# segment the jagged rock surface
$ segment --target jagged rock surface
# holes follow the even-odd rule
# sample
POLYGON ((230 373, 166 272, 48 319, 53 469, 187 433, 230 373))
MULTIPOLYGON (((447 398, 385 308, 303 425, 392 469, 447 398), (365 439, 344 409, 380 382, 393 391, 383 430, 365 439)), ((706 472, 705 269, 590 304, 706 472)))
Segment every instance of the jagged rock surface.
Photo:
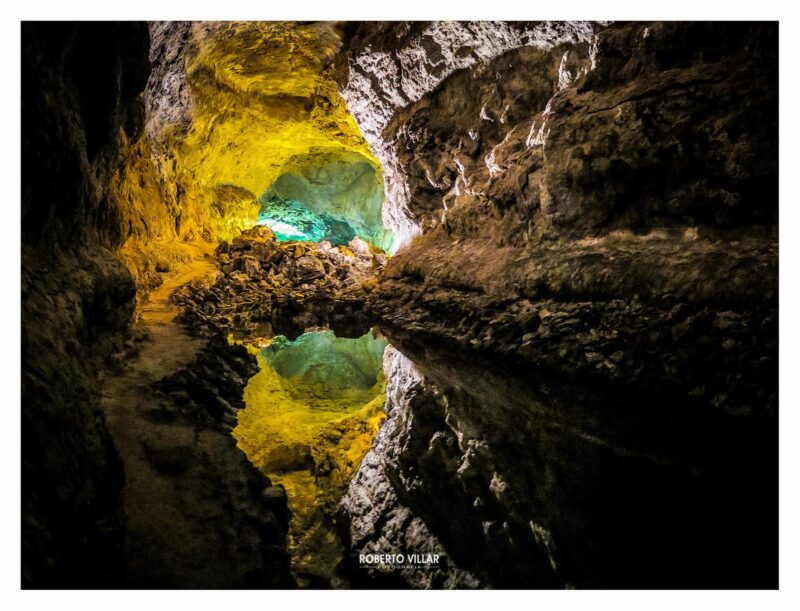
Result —
POLYGON ((127 506, 130 512, 126 546, 127 565, 123 583, 128 587, 211 588, 259 588, 292 586, 286 540, 289 516, 285 493, 250 463, 230 434, 236 424, 236 412, 244 407, 243 394, 246 383, 259 370, 255 359, 242 346, 229 346, 223 338, 214 337, 185 368, 153 384, 153 396, 128 414, 125 425, 150 432, 141 441, 145 465, 135 463, 135 473, 128 476, 160 482, 161 490, 171 491, 161 498, 163 526, 154 530, 153 521, 159 518, 148 508, 127 506), (175 524, 170 522, 174 514, 180 516, 175 524))
POLYGON ((354 585, 392 587, 437 588, 476 588, 483 585, 475 576, 455 566, 444 552, 441 542, 430 531, 425 522, 408 508, 398 496, 397 490, 402 488, 393 484, 393 479, 398 473, 391 466, 399 457, 411 426, 409 404, 413 396, 425 397, 421 377, 409 360, 390 346, 384 353, 384 370, 388 380, 385 409, 388 417, 340 503, 344 539, 348 544, 348 553, 344 561, 354 585), (427 553, 441 555, 435 566, 394 571, 391 567, 362 565, 358 561, 359 555, 376 554, 401 554, 405 556, 427 553))
POLYGON ((62 24, 27 23, 23 25, 22 204, 22 582, 25 587, 91 587, 117 578, 123 565, 118 546, 122 533, 119 496, 124 474, 99 410, 95 374, 115 350, 121 350, 133 312, 135 289, 131 276, 113 252, 120 238, 115 221, 120 213, 107 199, 107 184, 117 165, 121 130, 132 136, 143 130, 141 102, 137 97, 147 78, 147 28, 141 24, 62 24))
POLYGON ((112 180, 111 194, 121 212, 119 226, 124 242, 120 253, 143 294, 159 284, 159 270, 186 259, 181 244, 229 240, 257 223, 261 196, 274 184, 272 191, 308 197, 312 209, 323 208, 345 221, 352 221, 359 235, 385 248, 392 238, 379 222, 383 188, 378 164, 340 97, 331 75, 331 63, 339 43, 339 27, 330 23, 222 22, 153 22, 149 24, 151 37, 150 58, 154 67, 143 94, 146 124, 144 132, 123 142, 123 163, 112 180))
POLYGON ((177 302, 188 307, 183 315, 186 323, 198 330, 214 330, 251 340, 279 334, 294 338, 311 328, 332 327, 341 337, 360 337, 372 326, 363 311, 367 293, 385 262, 385 255, 357 237, 346 247, 332 247, 329 242, 276 242, 274 233, 267 227, 260 226, 245 231, 228 244, 222 244, 218 250, 220 273, 212 286, 190 286, 175 295, 177 302))
MULTIPOLYGON (((340 54, 337 70, 341 93, 360 128, 384 168, 386 199, 383 214, 385 223, 395 234, 394 250, 408 243, 421 229, 409 185, 414 184, 414 177, 406 178, 408 167, 398 156, 399 149, 385 133, 397 110, 413 106, 426 98, 455 72, 475 67, 479 70, 496 57, 519 47, 528 47, 545 52, 560 44, 586 42, 590 40, 595 26, 587 22, 400 22, 387 23, 350 24, 345 32, 345 47, 340 54)), ((445 112, 462 107, 460 100, 451 98, 445 112)), ((476 109, 475 120, 485 117, 491 121, 484 107, 476 109)), ((503 116, 504 110, 499 108, 496 116, 503 116)), ((429 175, 427 180, 437 180, 429 175)))
MULTIPOLYGON (((123 582, 122 467, 97 405, 94 378, 122 351, 135 306, 170 267, 192 255, 185 243, 231 238, 256 222, 258 195, 284 173, 314 177, 321 160, 359 157, 358 164, 378 165, 333 87, 334 70, 351 111, 386 172, 385 223, 397 232, 399 252, 385 265, 381 255, 357 242, 352 252, 324 245, 278 244, 258 228, 220 249, 218 282, 181 293, 189 325, 198 334, 297 335, 309 327, 331 326, 345 335, 360 336, 376 316, 388 337, 415 363, 420 376, 397 371, 387 421, 343 503, 351 551, 446 551, 442 571, 398 573, 352 568, 355 584, 438 587, 773 587, 776 581, 777 313, 777 27, 773 24, 721 23, 575 24, 525 23, 356 24, 344 28, 344 47, 337 56, 340 29, 332 24, 174 24, 152 24, 150 54, 158 64, 147 82, 147 29, 137 24, 25 24, 23 31, 23 584, 30 586, 109 586, 123 582)), ((237 506, 250 507, 251 495, 228 487, 261 488, 221 430, 239 401, 229 387, 188 375, 164 383, 156 418, 212 434, 223 474, 214 490, 237 506)), ((279 532, 257 501, 241 521, 206 498, 191 515, 202 526, 210 515, 231 515, 247 549, 232 552, 231 585, 287 584, 279 532)), ((154 448, 149 462, 166 473, 187 467, 187 449, 154 448)), ((271 486, 266 496, 280 522, 285 511, 285 494, 271 486)), ((223 364, 213 360, 195 363, 212 381, 223 364)), ((207 480, 202 469, 185 479, 189 487, 207 480)))
POLYGON ((247 381, 259 371, 257 361, 241 346, 236 345, 230 346, 222 339, 215 337, 202 350, 191 365, 180 371, 155 383, 154 387, 161 395, 168 395, 174 400, 174 404, 153 412, 153 417, 162 420, 182 420, 193 423, 199 429, 211 426, 226 426, 232 429, 236 423, 236 412, 243 407, 243 392, 247 381))
MULTIPOLYGON (((674 398, 655 395, 646 400, 615 392, 607 385, 564 381, 530 369, 483 358, 479 352, 459 356, 450 349, 440 349, 413 333, 395 333, 389 340, 413 362, 405 366, 417 375, 393 371, 389 380, 406 380, 388 389, 388 418, 343 503, 352 540, 352 561, 362 552, 400 553, 417 549, 439 551, 461 572, 468 571, 481 586, 543 588, 566 587, 721 587, 725 584, 765 584, 774 581, 776 526, 770 503, 776 489, 774 431, 770 423, 731 418, 722 412, 699 412, 695 406, 675 403, 674 398), (758 536, 738 536, 742 516, 747 516, 758 536)), ((452 568, 422 571, 424 582, 437 587, 468 587, 476 582, 459 580, 452 568)), ((390 585, 416 583, 405 571, 386 570, 375 582, 390 585)))
POLYGON ((456 75, 420 103, 398 112, 383 135, 404 165, 425 234, 389 262, 374 310, 390 324, 446 336, 462 344, 521 356, 571 376, 586 367, 601 375, 637 380, 645 388, 669 386, 735 413, 774 415, 777 335, 776 128, 775 50, 768 25, 632 24, 610 27, 599 33, 589 58, 581 48, 551 51, 549 59, 539 57, 539 71, 549 65, 553 96, 542 113, 525 115, 525 107, 542 108, 548 83, 529 85, 512 77, 523 58, 512 52, 466 74, 456 75), (473 125, 448 102, 471 91, 472 112, 495 87, 498 72, 504 84, 497 107, 509 109, 499 134, 481 139, 466 156, 473 125), (565 73, 583 75, 571 84, 565 73), (719 367, 702 366, 711 357, 719 367))

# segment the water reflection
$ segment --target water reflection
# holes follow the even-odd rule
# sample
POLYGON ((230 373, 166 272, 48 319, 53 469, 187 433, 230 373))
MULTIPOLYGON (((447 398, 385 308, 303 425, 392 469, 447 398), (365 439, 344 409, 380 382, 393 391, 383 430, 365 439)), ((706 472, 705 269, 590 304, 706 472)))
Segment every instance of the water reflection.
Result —
POLYGON ((388 418, 343 501, 349 520, 351 571, 368 583, 422 587, 482 586, 543 588, 556 587, 753 587, 769 585, 775 574, 777 530, 777 481, 763 474, 775 473, 777 435, 772 424, 740 420, 726 413, 699 412, 672 399, 533 374, 522 366, 463 356, 398 331, 386 333, 400 352, 389 369, 388 418), (449 565, 418 574, 359 568, 358 552, 409 553, 439 546, 449 559, 449 565))
POLYGON ((357 339, 337 338, 332 331, 305 333, 293 342, 279 335, 257 354, 261 371, 249 381, 244 394, 246 408, 240 412, 234 436, 250 460, 275 483, 285 487, 292 516, 290 522, 289 543, 293 569, 301 585, 330 585, 344 551, 333 526, 332 518, 345 487, 354 474, 370 446, 382 420, 386 381, 382 369, 382 358, 387 342, 368 333, 357 339))

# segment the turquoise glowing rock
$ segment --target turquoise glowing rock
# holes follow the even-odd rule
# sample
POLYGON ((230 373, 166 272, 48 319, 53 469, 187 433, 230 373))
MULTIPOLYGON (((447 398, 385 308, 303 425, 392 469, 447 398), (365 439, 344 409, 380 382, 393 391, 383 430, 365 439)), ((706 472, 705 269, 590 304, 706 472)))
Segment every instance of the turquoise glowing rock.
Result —
MULTIPOLYGON (((351 153, 338 152, 334 153, 314 153, 294 158, 282 175, 277 178, 264 193, 260 200, 263 207, 276 208, 272 201, 294 202, 306 210, 319 215, 322 226, 327 224, 325 239, 333 238, 345 242, 344 235, 357 236, 386 251, 391 248, 393 235, 384 226, 382 220, 382 208, 385 197, 382 176, 363 156, 351 153), (345 226, 331 225, 332 220, 345 226)), ((298 210, 294 210, 294 215, 300 215, 301 219, 288 220, 282 216, 271 216, 276 221, 284 222, 295 228, 296 233, 309 234, 300 222, 308 218, 298 210)))
POLYGON ((294 200, 285 200, 274 196, 268 200, 261 200, 262 206, 259 215, 259 224, 268 225, 275 233, 278 241, 317 241, 328 240, 334 245, 347 245, 357 234, 353 227, 345 221, 336 218, 325 212, 316 212, 311 210, 301 202, 294 200))

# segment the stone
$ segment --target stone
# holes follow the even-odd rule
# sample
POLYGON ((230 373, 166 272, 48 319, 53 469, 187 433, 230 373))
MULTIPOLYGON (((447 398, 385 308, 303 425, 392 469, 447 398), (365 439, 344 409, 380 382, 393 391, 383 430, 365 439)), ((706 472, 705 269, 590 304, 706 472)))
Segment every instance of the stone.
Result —
MULTIPOLYGON (((763 24, 659 23, 588 24, 584 33, 573 29, 558 44, 520 45, 511 34, 480 42, 478 55, 459 56, 460 34, 474 24, 359 24, 345 44, 338 78, 356 119, 384 166, 387 197, 385 218, 400 239, 366 305, 392 343, 430 367, 409 391, 388 392, 389 418, 343 502, 355 551, 402 552, 413 523, 455 557, 457 568, 494 587, 520 587, 541 579, 540 587, 591 587, 589 583, 675 583, 667 574, 684 583, 775 583, 773 535, 747 547, 725 545, 740 481, 726 498, 700 495, 689 515, 671 506, 669 493, 652 511, 665 511, 663 524, 683 525, 654 536, 672 556, 656 554, 641 572, 624 559, 650 554, 652 543, 622 536, 638 516, 623 518, 607 554, 619 554, 621 574, 611 562, 581 567, 581 554, 593 546, 571 527, 592 516, 557 518, 564 508, 544 491, 552 489, 571 498, 570 507, 585 506, 576 499, 607 447, 617 461, 635 446, 650 452, 669 427, 680 440, 691 429, 703 456, 709 439, 738 446, 774 447, 777 370, 774 365, 777 330, 777 51, 774 27, 763 24), (500 495, 475 503, 476 480, 489 490, 493 472, 459 471, 469 442, 494 439, 505 449, 529 416, 538 421, 543 413, 528 400, 515 412, 508 397, 489 410, 490 398, 508 386, 508 369, 491 385, 482 369, 454 383, 454 352, 520 366, 526 381, 554 403, 554 431, 573 427, 563 421, 572 406, 581 405, 574 427, 581 430, 608 417, 626 423, 617 431, 611 422, 591 450, 532 424, 520 438, 513 465, 498 469, 517 502, 500 495), (561 460, 554 446, 571 448, 588 462, 537 469, 538 461, 561 460), (713 531, 713 543, 690 559, 683 552, 713 531), (572 491, 550 478, 579 472, 572 491), (440 362, 432 363, 433 343, 447 347, 440 362), (769 548, 770 568, 752 562, 769 548), (534 515, 537 505, 553 522, 534 515), (641 442, 647 429, 653 446, 641 442), (399 68, 404 78, 388 77, 399 68)), ((772 534, 776 507, 756 507, 757 501, 738 516, 772 534)), ((400 572, 373 577, 430 588, 430 579, 400 572)), ((735 462, 750 474, 753 465, 731 449, 719 476, 735 462)), ((755 474, 746 485, 759 494, 769 487, 755 474)), ((773 472, 774 460, 758 458, 756 472, 773 472)), ((649 462, 659 476, 636 481, 677 481, 649 462)), ((456 579, 454 572, 443 571, 441 580, 456 579)), ((627 514, 622 505, 606 517, 627 514)))
POLYGON ((255 278, 259 276, 261 272, 261 267, 258 259, 253 256, 245 256, 240 259, 241 271, 249 277, 251 278, 255 278))
POLYGON ((255 228, 234 237, 236 248, 227 253, 221 252, 217 255, 220 268, 227 273, 210 286, 191 287, 175 295, 175 300, 188 307, 182 316, 183 320, 198 330, 243 333, 254 332, 265 318, 270 318, 272 330, 292 337, 300 334, 305 328, 329 324, 351 335, 364 333, 370 326, 363 313, 363 304, 376 285, 376 279, 387 259, 364 242, 363 255, 357 256, 346 247, 333 247, 324 243, 273 242, 270 236, 255 228), (266 309, 253 317, 251 313, 256 302, 266 309), (214 299, 215 306, 211 309, 205 304, 214 299))
POLYGON ((348 243, 348 248, 353 252, 359 255, 367 256, 372 254, 372 250, 367 242, 360 237, 356 236, 355 238, 348 243))

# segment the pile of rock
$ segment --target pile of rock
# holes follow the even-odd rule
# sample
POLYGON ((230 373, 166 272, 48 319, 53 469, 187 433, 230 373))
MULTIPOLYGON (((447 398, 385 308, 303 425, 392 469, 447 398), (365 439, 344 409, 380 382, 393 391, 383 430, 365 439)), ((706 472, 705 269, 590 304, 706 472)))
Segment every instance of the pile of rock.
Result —
POLYGON ((217 251, 220 272, 212 286, 192 285, 183 288, 173 297, 186 308, 183 319, 192 329, 202 334, 216 329, 243 337, 264 337, 280 334, 294 337, 313 327, 358 328, 362 335, 366 318, 362 311, 365 297, 386 261, 385 254, 357 236, 346 246, 333 246, 328 242, 277 242, 273 231, 265 226, 258 226, 243 232, 229 243, 221 244, 217 251))

